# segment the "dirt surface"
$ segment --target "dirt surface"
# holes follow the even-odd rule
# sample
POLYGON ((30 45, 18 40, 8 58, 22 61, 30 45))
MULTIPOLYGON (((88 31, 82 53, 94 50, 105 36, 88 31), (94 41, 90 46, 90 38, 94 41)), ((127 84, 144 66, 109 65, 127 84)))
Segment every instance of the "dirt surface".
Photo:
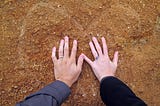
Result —
MULTIPOLYGON (((107 41, 111 58, 113 57, 113 52, 117 49, 120 53, 119 64, 117 72, 117 77, 123 81, 141 98, 150 106, 160 106, 160 31, 160 0, 0 0, 0 106, 6 106, 13 105, 31 93, 36 91, 55 80, 53 73, 53 66, 51 58, 51 50, 53 46, 58 46, 60 39, 67 35, 70 37, 70 44, 72 44, 73 39, 77 39, 79 44, 78 47, 78 53, 77 58, 82 52, 93 59, 88 44, 92 36, 97 36, 98 40, 103 35, 107 40, 107 41)), ((62 106, 104 106, 99 95, 99 83, 86 62, 83 67, 83 71, 77 83, 72 88, 72 93, 68 99, 62 106)))

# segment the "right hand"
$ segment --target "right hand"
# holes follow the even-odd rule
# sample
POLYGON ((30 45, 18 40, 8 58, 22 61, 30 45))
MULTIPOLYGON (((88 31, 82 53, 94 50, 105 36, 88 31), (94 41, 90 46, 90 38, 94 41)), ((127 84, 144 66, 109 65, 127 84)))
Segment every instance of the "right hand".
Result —
POLYGON ((102 36, 103 52, 102 51, 102 50, 99 43, 98 44, 98 40, 94 37, 92 38, 93 42, 91 40, 89 44, 93 55, 95 59, 94 61, 91 61, 87 56, 83 54, 84 58, 90 65, 91 66, 94 73, 100 82, 104 77, 110 76, 114 76, 117 68, 118 56, 118 51, 115 52, 114 55, 113 61, 111 61, 108 55, 108 50, 105 38, 103 37, 102 36), (95 47, 93 46, 95 45, 95 47), (94 45, 93 44, 94 42, 94 45))

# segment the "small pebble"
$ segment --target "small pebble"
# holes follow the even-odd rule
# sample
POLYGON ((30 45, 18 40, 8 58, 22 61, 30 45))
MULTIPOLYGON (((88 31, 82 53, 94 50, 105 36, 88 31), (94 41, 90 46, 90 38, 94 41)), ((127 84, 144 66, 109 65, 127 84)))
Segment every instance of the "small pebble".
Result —
POLYGON ((18 86, 14 86, 15 89, 19 87, 18 86))
POLYGON ((57 5, 57 7, 61 7, 61 5, 57 5))
POLYGON ((86 94, 82 94, 83 97, 87 95, 86 94))
POLYGON ((25 90, 21 92, 25 93, 28 91, 25 90))
POLYGON ((2 94, 6 93, 4 92, 6 91, 2 91, 2 94))
POLYGON ((0 81, 4 80, 2 79, 4 78, 0 78, 0 81))
POLYGON ((93 95, 94 96, 96 96, 95 92, 93 95))

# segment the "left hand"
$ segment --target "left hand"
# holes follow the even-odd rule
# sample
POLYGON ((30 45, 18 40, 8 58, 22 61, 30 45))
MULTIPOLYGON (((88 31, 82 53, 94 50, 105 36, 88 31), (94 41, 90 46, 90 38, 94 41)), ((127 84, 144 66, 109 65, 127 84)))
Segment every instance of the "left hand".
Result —
POLYGON ((52 54, 52 58, 54 65, 54 71, 55 79, 58 80, 62 81, 63 82, 69 86, 70 88, 74 82, 76 82, 82 70, 81 70, 83 62, 83 55, 80 55, 78 59, 77 64, 76 63, 77 44, 77 42, 78 41, 74 40, 73 45, 72 52, 71 50, 71 54, 69 57, 69 39, 66 35, 66 37, 60 41, 59 52, 59 57, 57 60, 56 53, 56 47, 53 47, 52 54))

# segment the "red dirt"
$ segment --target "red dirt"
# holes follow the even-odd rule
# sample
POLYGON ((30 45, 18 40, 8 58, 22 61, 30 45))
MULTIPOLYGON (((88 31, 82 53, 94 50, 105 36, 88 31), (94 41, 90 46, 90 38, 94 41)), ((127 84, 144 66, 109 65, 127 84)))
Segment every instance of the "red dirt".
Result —
MULTIPOLYGON (((160 62, 160 0, 110 0, 82 0, 26 0, 0 0, 0 49, 1 47, 0 54, 0 105, 3 106, 13 105, 17 102, 24 99, 28 95, 36 91, 55 80, 53 73, 53 66, 51 58, 51 50, 53 46, 59 47, 58 46, 60 39, 67 35, 70 37, 70 46, 72 43, 73 39, 77 39, 79 44, 78 47, 78 57, 82 51, 83 52, 93 59, 89 48, 88 43, 92 36, 97 36, 98 40, 103 35, 107 40, 110 56, 113 57, 113 52, 117 49, 120 53, 120 59, 117 73, 117 77, 123 81, 141 98, 150 106, 159 106, 160 104, 160 62)), ((79 106, 102 106, 104 105, 101 100, 99 94, 99 83, 86 62, 85 62, 82 73, 78 81, 72 88, 72 93, 68 100, 62 106, 68 106, 72 105, 79 106)))

